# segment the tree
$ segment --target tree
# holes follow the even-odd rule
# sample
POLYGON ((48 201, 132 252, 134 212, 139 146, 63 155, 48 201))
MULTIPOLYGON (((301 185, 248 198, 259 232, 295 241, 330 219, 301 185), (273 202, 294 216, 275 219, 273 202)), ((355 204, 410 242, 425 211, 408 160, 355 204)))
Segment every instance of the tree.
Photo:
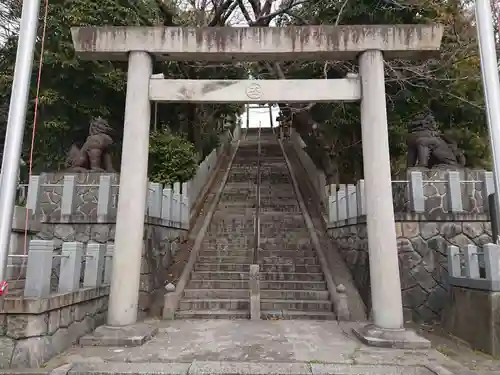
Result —
MULTIPOLYGON (((115 166, 118 162, 121 146, 126 78, 126 64, 106 61, 96 62, 82 61, 76 58, 70 34, 70 26, 101 25, 150 25, 177 21, 190 22, 189 13, 176 8, 168 9, 163 1, 145 0, 136 2, 109 0, 52 0, 49 5, 43 67, 39 100, 39 110, 34 149, 34 172, 58 170, 64 167, 67 151, 73 143, 82 146, 88 133, 88 124, 93 117, 102 116, 113 126, 116 152, 115 166), (170 11, 174 12, 170 18, 170 11)), ((162 124, 187 135, 189 140, 194 143, 200 154, 206 153, 209 146, 205 141, 222 132, 220 118, 241 110, 238 106, 221 105, 159 104, 153 122, 162 124)), ((223 66, 210 66, 205 63, 155 63, 154 72, 163 72, 168 78, 239 78, 247 75, 244 67, 231 65, 223 66)), ((17 32, 15 26, 0 49, 0 131, 4 135, 17 45, 17 32)), ((30 150, 37 64, 34 64, 30 96, 31 100, 28 113, 23 155, 27 155, 30 150)), ((18 20, 20 1, 9 0, 5 5, 0 17, 7 18, 13 26, 18 20)), ((37 61, 40 57, 40 40, 35 55, 37 61)))
MULTIPOLYGON (((219 26, 244 22, 250 26, 326 24, 342 25, 357 24, 419 23, 442 22, 445 27, 441 56, 433 60, 422 62, 395 60, 386 63, 386 85, 393 174, 397 175, 404 167, 406 124, 418 112, 426 108, 433 111, 442 130, 451 133, 466 153, 470 167, 488 167, 489 158, 475 29, 469 0, 375 0, 350 1, 346 0, 288 0, 277 3, 271 0, 191 0, 180 2, 157 0, 128 1, 122 0, 55 0, 51 2, 45 70, 43 74, 40 119, 36 145, 36 168, 54 168, 62 163, 65 151, 73 141, 82 143, 86 135, 88 121, 95 115, 106 117, 115 126, 119 149, 123 119, 125 68, 123 64, 107 62, 82 62, 75 58, 68 29, 73 25, 112 25, 219 26)), ((350 182, 362 177, 362 150, 358 104, 331 104, 287 105, 280 103, 280 109, 306 141, 308 151, 318 166, 325 171, 330 181, 350 182)), ((170 78, 199 79, 247 78, 250 73, 259 78, 339 78, 357 70, 356 63, 329 61, 325 63, 309 62, 292 62, 284 64, 250 63, 212 65, 196 62, 170 62, 157 64, 154 69, 170 78)), ((200 154, 205 155, 216 142, 204 142, 222 132, 221 119, 241 113, 243 107, 227 105, 159 104, 155 109, 156 117, 154 123, 186 135, 200 154)), ((12 71, 16 39, 9 35, 7 41, 0 49, 0 126, 2 122, 2 111, 8 98, 7 89, 12 71)), ((18 1, 8 0, 0 17, 18 17, 18 1)))
MULTIPOLYGON (((318 24, 406 24, 440 22, 446 27, 439 58, 421 63, 401 60, 386 62, 386 85, 389 121, 392 168, 395 175, 405 168, 404 156, 406 152, 405 137, 407 132, 406 125, 417 112, 428 109, 433 111, 443 131, 452 130, 452 134, 466 153, 469 167, 488 167, 490 162, 485 122, 476 34, 469 5, 459 1, 421 0, 411 2, 366 0, 354 2, 344 1, 332 1, 327 4, 321 1, 311 0, 306 6, 295 8, 292 14, 282 17, 280 24, 284 25, 309 23, 318 24)), ((359 109, 357 104, 325 105, 314 105, 294 118, 294 125, 309 142, 311 155, 327 173, 332 181, 350 182, 359 178, 362 168, 362 146, 360 142, 359 119, 359 109), (314 140, 325 140, 325 148, 314 147, 314 140), (318 130, 314 132, 313 125, 319 123, 318 130), (330 159, 330 166, 325 160, 330 159)), ((348 72, 355 72, 358 68, 351 63, 327 62, 323 64, 288 64, 284 69, 288 78, 342 78, 348 72)), ((275 76, 283 75, 275 68, 275 76)))

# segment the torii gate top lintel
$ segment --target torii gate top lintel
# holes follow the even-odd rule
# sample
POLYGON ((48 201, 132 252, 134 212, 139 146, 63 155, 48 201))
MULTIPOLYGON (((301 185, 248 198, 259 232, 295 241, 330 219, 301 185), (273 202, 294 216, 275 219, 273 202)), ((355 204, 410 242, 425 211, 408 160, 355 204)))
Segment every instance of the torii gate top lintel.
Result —
POLYGON ((202 28, 180 27, 72 27, 72 38, 78 57, 88 60, 127 60, 129 51, 146 51, 161 60, 235 61, 340 60, 353 60, 362 52, 368 50, 379 50, 384 52, 385 59, 399 58, 408 59, 426 59, 439 52, 443 32, 443 25, 370 25, 336 26, 262 27, 206 27, 202 28))

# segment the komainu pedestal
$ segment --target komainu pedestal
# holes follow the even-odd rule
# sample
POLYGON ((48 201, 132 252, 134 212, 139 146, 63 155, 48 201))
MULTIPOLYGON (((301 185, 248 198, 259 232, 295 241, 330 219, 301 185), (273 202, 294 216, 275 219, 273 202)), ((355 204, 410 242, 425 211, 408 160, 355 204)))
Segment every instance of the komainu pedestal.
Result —
POLYGON ((99 190, 103 181, 102 177, 106 177, 106 183, 109 183, 110 195, 109 193, 110 206, 114 211, 116 207, 120 175, 117 173, 107 173, 93 172, 92 171, 79 173, 66 172, 44 173, 40 174, 39 199, 37 209, 43 221, 55 223, 60 222, 61 218, 61 210, 63 198, 65 177, 71 176, 74 177, 74 186, 67 188, 66 194, 72 194, 71 222, 97 222, 97 204, 99 196, 99 190), (67 191, 73 189, 73 191, 67 191))

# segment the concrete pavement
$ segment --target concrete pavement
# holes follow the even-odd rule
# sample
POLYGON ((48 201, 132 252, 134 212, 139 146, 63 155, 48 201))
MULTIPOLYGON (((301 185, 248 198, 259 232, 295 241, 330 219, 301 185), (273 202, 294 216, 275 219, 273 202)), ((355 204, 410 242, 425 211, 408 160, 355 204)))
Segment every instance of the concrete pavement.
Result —
POLYGON ((45 374, 188 374, 332 374, 387 375, 391 374, 440 375, 467 375, 476 374, 493 375, 499 371, 474 373, 434 349, 422 350, 385 349, 368 347, 359 342, 352 333, 352 329, 363 324, 331 321, 284 321, 212 320, 179 320, 175 321, 150 321, 150 325, 158 328, 158 334, 140 347, 75 347, 45 365, 45 374))

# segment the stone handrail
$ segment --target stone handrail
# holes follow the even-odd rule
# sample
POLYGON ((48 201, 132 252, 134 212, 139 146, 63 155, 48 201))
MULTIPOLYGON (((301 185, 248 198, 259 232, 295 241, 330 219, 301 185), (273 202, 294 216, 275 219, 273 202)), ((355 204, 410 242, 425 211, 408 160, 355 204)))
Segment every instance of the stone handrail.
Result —
POLYGON ((313 187, 316 193, 319 200, 325 208, 327 206, 328 200, 328 196, 325 190, 326 181, 325 174, 318 169, 310 157, 304 149, 305 147, 305 143, 297 132, 293 131, 292 130, 290 139, 294 149, 305 171, 307 171, 307 176, 313 187))

